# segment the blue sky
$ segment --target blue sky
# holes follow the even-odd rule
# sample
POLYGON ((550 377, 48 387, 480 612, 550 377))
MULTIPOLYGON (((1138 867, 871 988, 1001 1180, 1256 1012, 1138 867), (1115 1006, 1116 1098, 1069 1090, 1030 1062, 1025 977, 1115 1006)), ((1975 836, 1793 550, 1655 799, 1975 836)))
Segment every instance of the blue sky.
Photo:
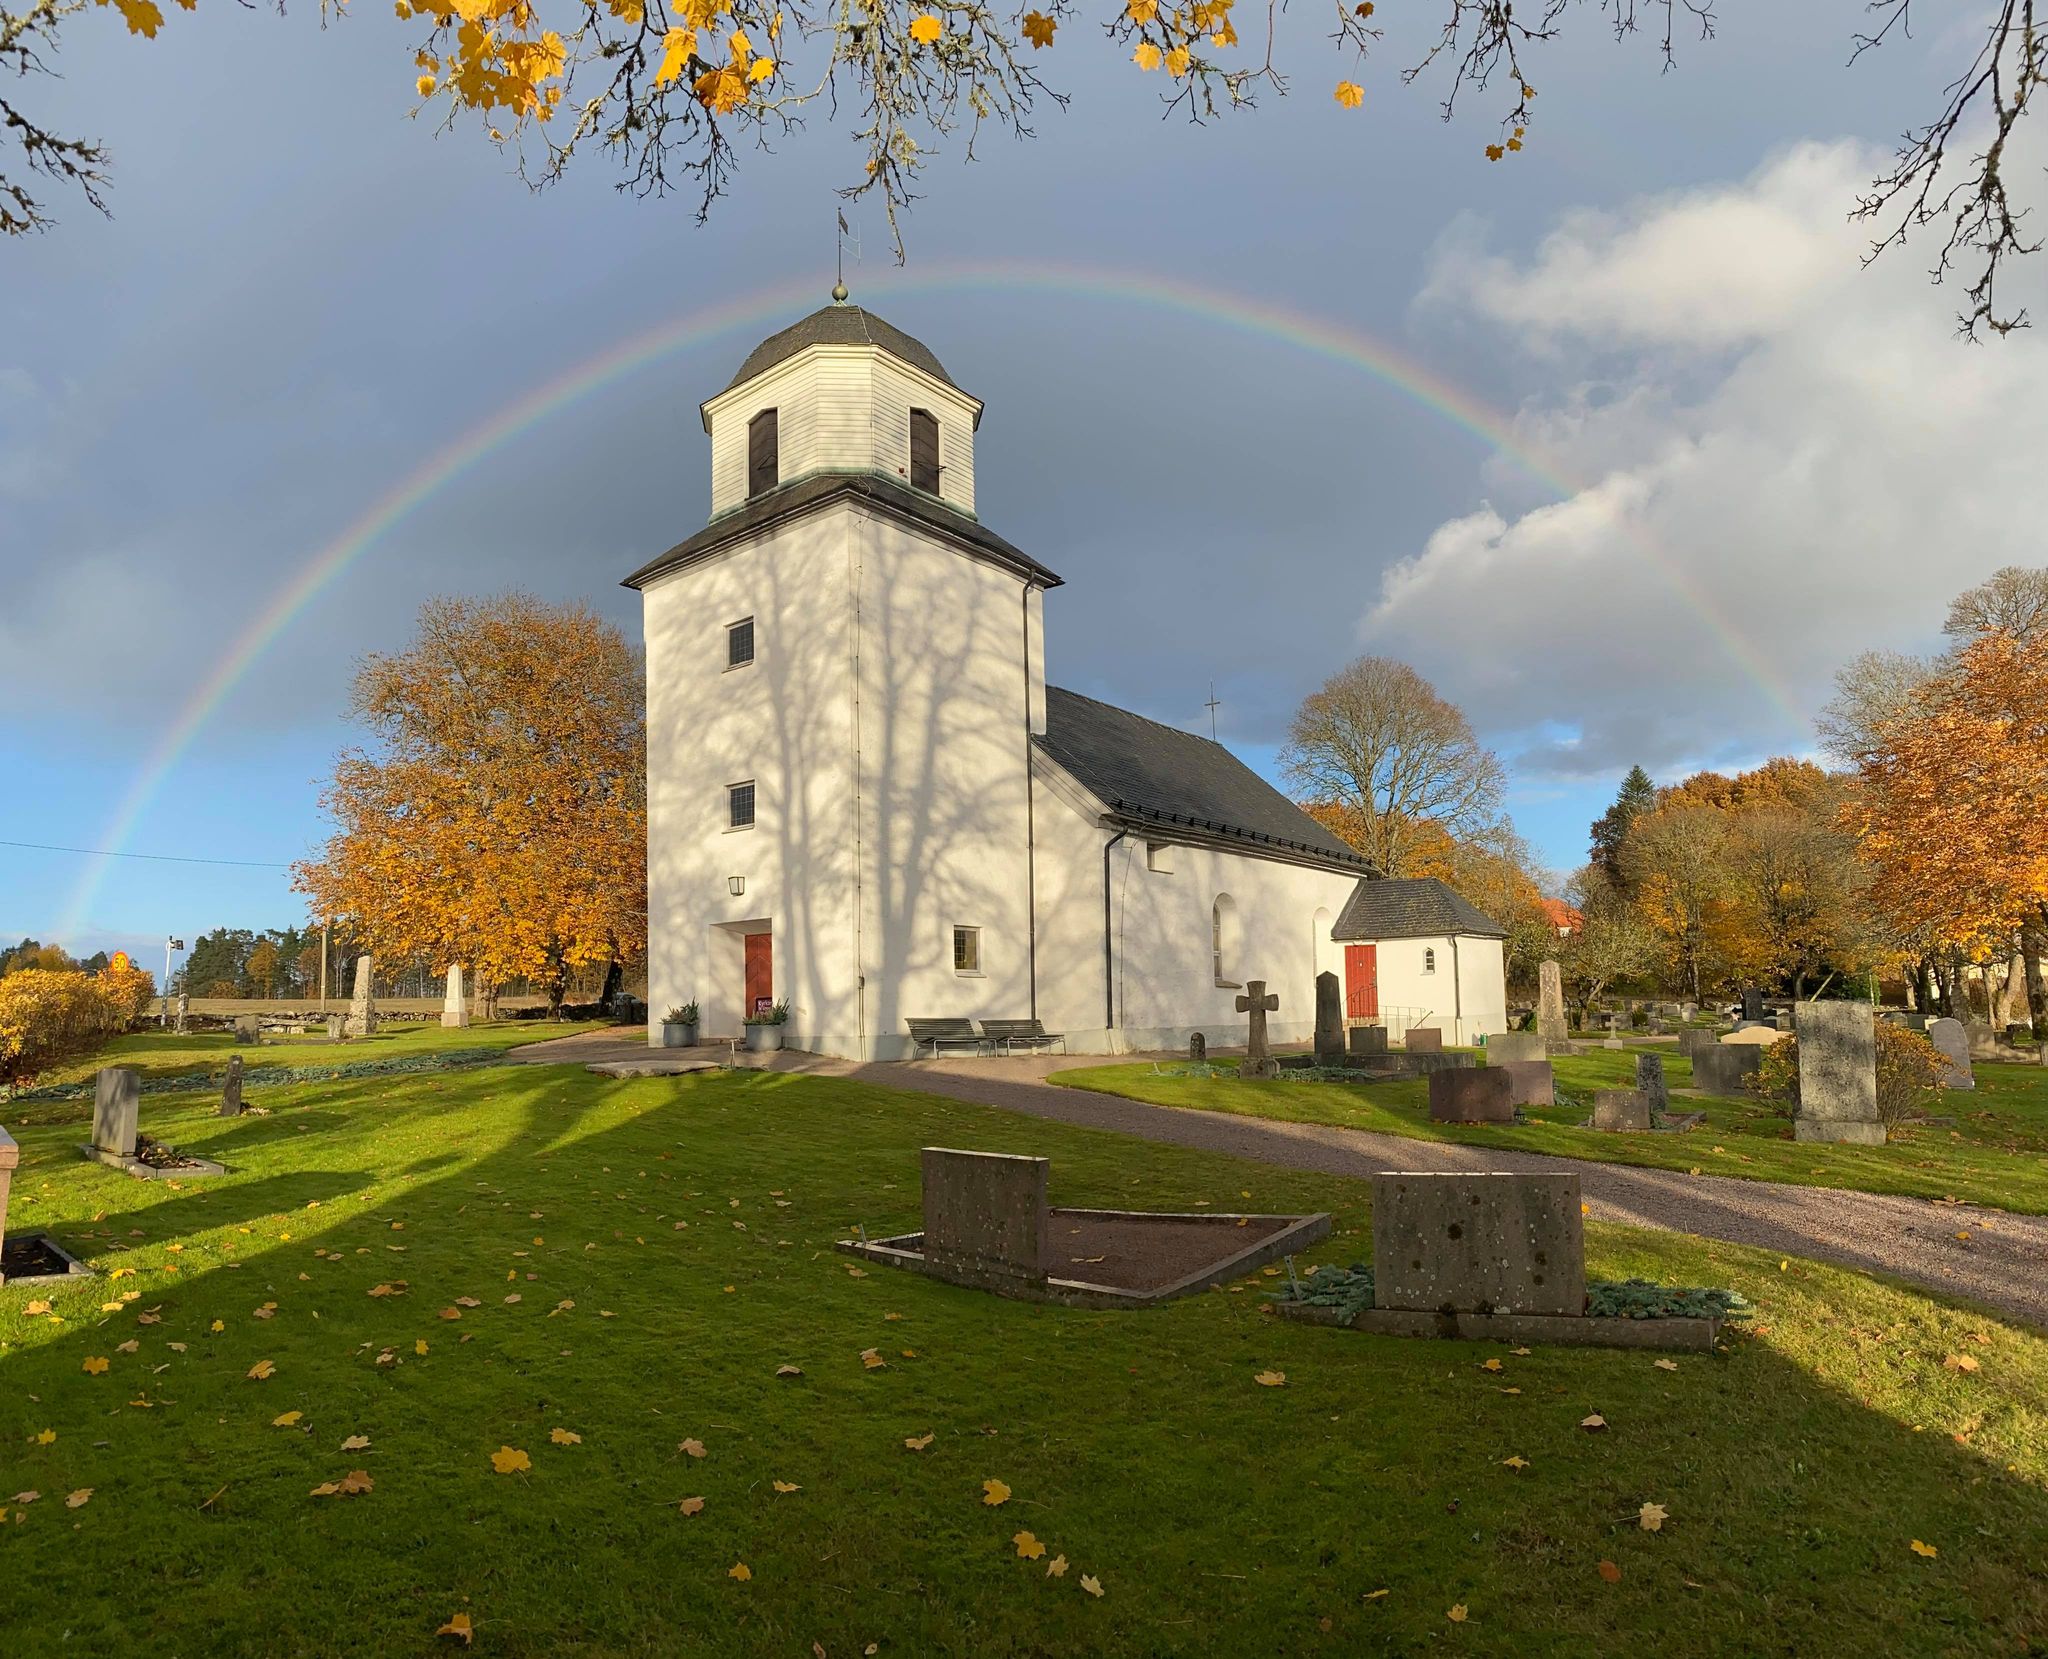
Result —
MULTIPOLYGON (((1636 759, 1662 778, 1811 747, 1807 722, 1837 665, 1867 646, 1927 647, 1948 595, 2008 561, 2038 563, 2041 350, 2030 338, 1970 351, 1948 338, 1954 297, 1926 286, 1921 249, 1858 272, 1864 234, 1843 219, 1890 133, 1924 115, 1968 37, 1947 29, 1844 69, 1851 7, 1743 8, 1662 76, 1646 43, 1615 45, 1589 11, 1541 62, 1541 121, 1524 156, 1491 166, 1480 111, 1445 126, 1428 87, 1400 88, 1390 50, 1354 113, 1328 98, 1337 68, 1307 18, 1289 24, 1297 93, 1202 129, 1160 118, 1149 83, 1075 27, 1049 65, 1074 107, 1040 112, 1037 138, 933 162, 898 274, 878 214, 859 211, 855 296, 922 338, 987 406, 976 467, 982 517, 1068 579, 1048 604, 1049 670, 1058 682, 1200 730, 1213 681, 1224 740, 1267 767, 1294 703, 1348 657, 1372 649, 1408 659, 1467 710, 1513 768, 1515 821, 1560 870, 1583 859, 1586 826, 1636 759), (1196 284, 1377 336, 1503 415, 1554 463, 1544 479, 1417 400, 1339 361, 1158 306, 1070 291, 902 284, 946 262, 1049 261, 1196 284)), ((699 228, 687 200, 634 201, 594 155, 556 189, 534 196, 479 138, 410 121, 409 35, 386 14, 319 19, 205 4, 145 43, 96 10, 68 25, 62 81, 36 90, 38 112, 106 139, 116 162, 109 221, 65 200, 54 232, 0 249, 0 299, 34 324, 0 336, 1 840, 104 848, 115 808, 209 669, 316 552, 427 457, 536 387, 663 321, 795 281, 830 287, 834 189, 858 163, 845 134, 822 124, 743 160, 735 193, 699 228)), ((695 412, 767 325, 653 361, 495 450, 373 541, 242 677, 148 801, 125 851, 282 865, 311 848, 355 658, 402 642, 421 599, 513 587, 590 602, 637 631, 622 575, 705 519, 708 463, 695 412)), ((282 869, 84 858, 0 845, 0 934, 159 953, 163 933, 299 919, 282 869)))

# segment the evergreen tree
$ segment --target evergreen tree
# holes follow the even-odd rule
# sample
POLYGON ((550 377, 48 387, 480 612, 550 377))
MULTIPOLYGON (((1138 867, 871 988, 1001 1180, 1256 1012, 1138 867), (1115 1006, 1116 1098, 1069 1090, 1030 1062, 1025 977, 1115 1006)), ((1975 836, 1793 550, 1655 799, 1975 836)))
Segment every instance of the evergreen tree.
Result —
POLYGON ((1613 805, 1591 827, 1590 865, 1617 888, 1624 888, 1626 883, 1621 864, 1621 849, 1634 822, 1655 804, 1656 788, 1646 771, 1639 765, 1632 766, 1622 783, 1613 805))

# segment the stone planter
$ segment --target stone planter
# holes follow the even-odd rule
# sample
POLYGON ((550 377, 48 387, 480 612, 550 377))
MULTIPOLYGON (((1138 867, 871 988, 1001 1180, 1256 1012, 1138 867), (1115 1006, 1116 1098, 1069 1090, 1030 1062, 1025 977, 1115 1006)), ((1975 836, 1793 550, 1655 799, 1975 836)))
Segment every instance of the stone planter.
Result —
POLYGON ((695 1024, 665 1020, 661 1024, 661 1047, 666 1048, 687 1048, 696 1046, 698 1029, 695 1024))
POLYGON ((745 1028, 745 1046, 749 1052, 762 1053, 779 1051, 783 1046, 783 1029, 782 1025, 748 1024, 745 1028))

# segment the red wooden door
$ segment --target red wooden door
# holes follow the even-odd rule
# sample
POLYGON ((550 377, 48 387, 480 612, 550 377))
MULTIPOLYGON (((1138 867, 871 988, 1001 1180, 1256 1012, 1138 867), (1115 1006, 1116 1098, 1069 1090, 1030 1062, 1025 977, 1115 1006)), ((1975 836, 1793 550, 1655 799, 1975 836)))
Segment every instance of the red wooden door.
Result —
POLYGON ((1377 984, 1376 943, 1345 945, 1345 974, 1347 997, 1347 1019, 1377 1020, 1379 1013, 1377 984))
POLYGON ((744 968, 745 1011, 750 1014, 767 1010, 773 1003, 772 935, 767 933, 745 935, 744 968))

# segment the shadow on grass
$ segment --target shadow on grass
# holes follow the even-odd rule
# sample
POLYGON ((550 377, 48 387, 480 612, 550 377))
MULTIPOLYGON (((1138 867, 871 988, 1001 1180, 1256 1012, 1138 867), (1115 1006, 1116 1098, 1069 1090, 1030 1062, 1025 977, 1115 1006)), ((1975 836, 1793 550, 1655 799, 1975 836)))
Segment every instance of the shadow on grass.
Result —
MULTIPOLYGON (((1771 1342, 1748 1340, 1669 1379, 1639 1355, 1544 1350, 1508 1362, 1527 1391, 1512 1402, 1477 1365, 1491 1348, 1281 1326, 1227 1291, 1145 1312, 1076 1315, 879 1272, 855 1282, 829 1250, 848 1216, 914 1216, 921 1144, 1050 1153, 1057 1201, 1169 1206, 1194 1199, 1329 1208, 1352 1234, 1317 1254, 1362 1253, 1363 1185, 935 1098, 792 1075, 624 1083, 544 1074, 491 1100, 490 1146, 421 1158, 422 1186, 307 1215, 292 1239, 149 1289, 141 1358, 116 1353, 132 1322, 119 1315, 0 1357, 0 1484, 98 1490, 75 1516, 44 1501, 21 1532, 56 1526, 35 1603, 7 1616, 26 1653, 66 1632, 81 1651, 123 1651, 138 1597, 167 1651, 417 1653, 450 1608, 473 1605, 506 1651, 855 1651, 880 1632, 901 1652, 993 1654, 1415 1651, 1442 1640, 1444 1607, 1469 1601, 1491 1650, 1809 1651, 1850 1642, 1884 1653, 2020 1644, 2048 1630, 2048 1587, 2030 1571, 2048 1541, 2041 1491, 1945 1433, 1913 1434, 1898 1399, 1877 1411, 1771 1342), (1106 1562, 1109 1597, 1059 1596, 1009 1558, 1016 1511, 1086 1570, 1106 1562), (358 1462, 377 1489, 355 1501, 307 1497, 358 1462), (487 1456, 501 1442, 534 1449, 530 1474, 497 1476, 487 1456), (1021 1502, 988 1520, 978 1483, 1000 1472, 1021 1502), (1634 1505, 1656 1498, 1675 1518, 1660 1538, 1634 1529, 1634 1505), (684 1431, 714 1440, 701 1469, 670 1450, 684 1431), (892 1363, 871 1373, 855 1357, 880 1331, 892 1363), (433 1310, 467 1291, 486 1304, 446 1323, 433 1310), (678 1496, 712 1491, 706 1516, 680 1521, 678 1496), (191 1345, 158 1384, 159 1338, 191 1345), (399 1300, 365 1294, 380 1275, 413 1281, 399 1300), (1287 1388, 1249 1386, 1260 1363, 1287 1370, 1287 1388), (912 1457, 902 1437, 937 1426, 937 1446, 912 1457), (1909 1536, 1942 1543, 1938 1564, 1906 1553, 1909 1536), (249 1306, 266 1285, 280 1308, 258 1324, 249 1306), (585 1442, 551 1448, 548 1426, 567 1422, 585 1442), (86 1356, 114 1356, 113 1376, 82 1376, 86 1356), (1592 1570, 1608 1554, 1628 1569, 1614 1586, 1592 1570), (1576 1426, 1596 1409, 1614 1426, 1598 1437, 1576 1426), (1525 1479, 1499 1467, 1512 1452, 1535 1460, 1525 1479), (46 1424, 58 1441, 21 1451, 46 1424)), ((394 1175, 305 1171, 180 1193, 172 1206, 187 1232, 303 1209, 309 1179, 361 1190, 394 1175)), ((1886 1321, 1900 1303, 1840 1275, 1810 1292, 1721 1247, 1746 1293, 1771 1293, 1777 1322, 1886 1321)), ((1592 1254, 1697 1278, 1696 1241, 1601 1231, 1592 1254)), ((440 1096, 422 1092, 388 1118, 360 1111, 357 1128, 436 1133, 440 1096)), ((2006 1334, 1988 1354, 2013 1361, 2040 1345, 2006 1334)))

